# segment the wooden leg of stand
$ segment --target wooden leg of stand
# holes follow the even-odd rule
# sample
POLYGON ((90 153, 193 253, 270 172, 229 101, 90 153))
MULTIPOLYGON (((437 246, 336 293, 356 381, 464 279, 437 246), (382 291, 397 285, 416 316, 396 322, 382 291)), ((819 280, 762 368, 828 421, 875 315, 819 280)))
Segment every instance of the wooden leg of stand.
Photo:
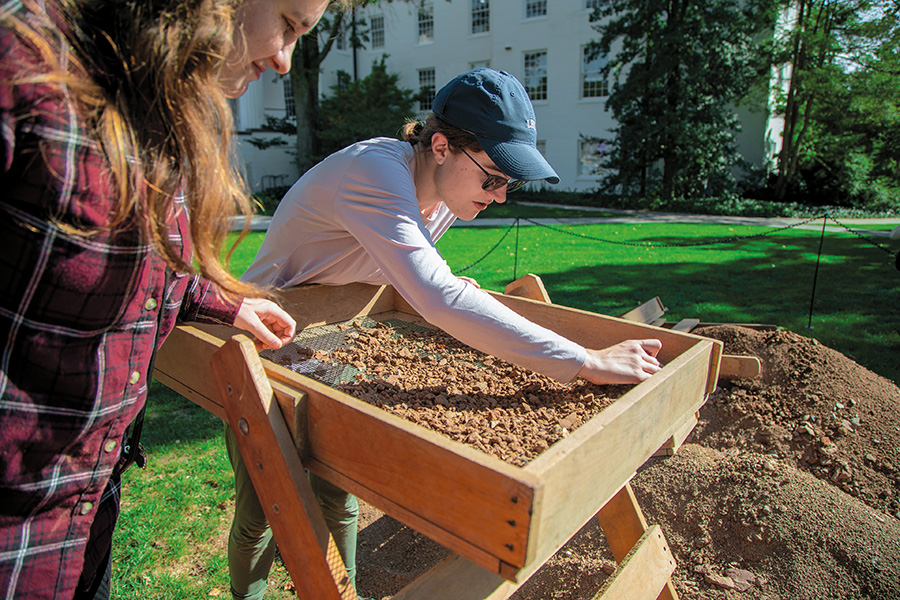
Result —
MULTIPOLYGON (((647 529, 647 524, 629 482, 624 487, 598 512, 597 517, 614 557, 617 562, 621 563, 644 534, 647 529)), ((678 596, 670 579, 659 596, 659 600, 677 600, 678 596)))
POLYGON ((358 600, 334 541, 329 532, 277 403, 273 399, 273 392, 253 344, 246 336, 238 335, 227 342, 212 358, 212 368, 230 425, 234 431, 240 451, 271 527, 285 565, 292 579, 299 598, 303 600, 358 600))

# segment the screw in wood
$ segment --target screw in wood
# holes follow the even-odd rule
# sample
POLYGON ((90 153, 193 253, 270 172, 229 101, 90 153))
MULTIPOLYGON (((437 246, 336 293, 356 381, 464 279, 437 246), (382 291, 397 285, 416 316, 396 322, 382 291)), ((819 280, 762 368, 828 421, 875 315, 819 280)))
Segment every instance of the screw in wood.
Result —
POLYGON ((240 432, 244 435, 248 435, 249 433, 249 425, 246 419, 241 418, 239 421, 239 428, 240 432))
POLYGON ((273 511, 275 514, 279 514, 280 513, 280 509, 278 505, 277 504, 273 504, 273 511))
POLYGON ((227 394, 230 396, 234 395, 233 394, 233 389, 231 385, 229 384, 227 384, 226 389, 227 394))
POLYGON ((257 462, 256 465, 257 469, 261 474, 263 471, 263 465, 261 462, 257 462))

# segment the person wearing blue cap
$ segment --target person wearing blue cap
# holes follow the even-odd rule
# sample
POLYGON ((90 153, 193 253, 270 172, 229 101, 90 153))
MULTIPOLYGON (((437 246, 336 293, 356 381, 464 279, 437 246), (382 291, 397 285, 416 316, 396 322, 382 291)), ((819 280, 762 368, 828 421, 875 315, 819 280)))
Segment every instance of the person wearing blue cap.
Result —
MULTIPOLYGON (((332 155, 305 173, 281 200, 256 259, 242 279, 256 284, 283 287, 305 284, 341 285, 350 283, 391 284, 423 318, 474 348, 566 383, 579 376, 598 384, 638 383, 662 368, 656 356, 662 346, 658 340, 630 340, 602 350, 587 349, 522 317, 480 289, 474 281, 454 275, 434 245, 456 219, 471 220, 493 202, 504 202, 507 195, 529 181, 559 182, 558 175, 536 147, 536 117, 523 85, 507 72, 481 68, 458 75, 435 95, 432 114, 423 122, 410 122, 403 128, 403 140, 379 138, 358 142, 332 155)), ((235 515, 229 547, 232 587, 238 579, 256 587, 268 571, 274 549, 265 519, 238 453, 230 450, 237 487, 235 515)), ((356 518, 359 510, 355 497, 311 476, 351 578, 355 575, 356 518)))

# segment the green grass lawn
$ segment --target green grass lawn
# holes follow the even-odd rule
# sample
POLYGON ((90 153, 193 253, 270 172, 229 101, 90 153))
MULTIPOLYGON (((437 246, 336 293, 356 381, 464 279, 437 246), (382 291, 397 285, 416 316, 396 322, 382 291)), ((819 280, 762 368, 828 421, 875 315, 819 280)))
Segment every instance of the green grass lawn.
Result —
POLYGON ((233 474, 225 449, 222 421, 154 380, 145 418, 143 442, 149 453, 148 468, 144 470, 134 468, 125 473, 121 516, 115 533, 113 598, 176 600, 211 597, 210 591, 228 591, 228 571, 223 537, 229 526, 233 504, 233 474))
MULTIPOLYGON (((451 228, 437 245, 454 272, 475 278, 484 288, 502 291, 507 283, 528 272, 540 275, 554 303, 614 316, 658 295, 667 307, 669 320, 694 317, 704 322, 758 323, 772 324, 815 338, 895 382, 900 382, 900 362, 896 359, 900 338, 900 276, 889 253, 850 233, 826 233, 816 276, 816 267, 821 231, 815 230, 705 224, 644 224, 522 226, 515 228, 451 228), (506 233, 502 243, 484 257, 506 233)), ((250 265, 264 235, 257 232, 249 235, 234 254, 231 269, 240 273, 250 265)), ((896 254, 900 243, 881 237, 872 241, 896 254)))
MULTIPOLYGON (((694 317, 709 322, 770 323, 817 339, 880 374, 900 383, 900 274, 886 252, 849 233, 826 233, 817 277, 811 329, 807 329, 821 232, 795 229, 774 232, 772 228, 674 224, 607 224, 583 226, 522 226, 518 228, 452 228, 437 245, 454 271, 477 279, 485 289, 502 290, 509 281, 528 272, 540 275, 553 302, 615 316, 657 295, 669 309, 668 320, 694 317), (745 239, 730 237, 769 234, 745 239)), ((184 599, 229 598, 225 540, 231 516, 233 479, 225 451, 222 422, 156 382, 152 383, 144 441, 150 453, 148 470, 131 469, 125 476, 122 514, 114 543, 113 597, 120 599, 184 599)), ((231 269, 238 274, 249 266, 264 236, 252 232, 233 254, 231 269)), ((880 237, 876 241, 896 254, 900 244, 880 237)), ((558 215, 529 209, 529 216, 583 216, 567 212, 558 215)), ((285 591, 271 588, 267 598, 290 598, 285 591)))
MULTIPOLYGON (((578 226, 523 226, 512 230, 492 254, 464 273, 478 280, 486 288, 500 290, 515 277, 530 272, 540 275, 553 302, 614 316, 658 295, 669 309, 667 319, 698 318, 704 322, 769 323, 812 337, 896 382, 900 382, 900 362, 896 359, 900 342, 900 276, 889 254, 849 233, 826 233, 816 277, 820 232, 793 228, 772 234, 772 228, 701 224, 622 224, 578 226), (765 233, 769 235, 724 241, 734 236, 747 236, 765 233), (710 245, 691 245, 703 241, 717 241, 710 245)), ((458 272, 478 259, 498 241, 507 228, 479 229, 453 228, 437 245, 452 268, 458 272)), ((900 244, 892 242, 893 253, 900 249, 900 244)), ((879 238, 881 245, 888 248, 889 241, 879 238)))

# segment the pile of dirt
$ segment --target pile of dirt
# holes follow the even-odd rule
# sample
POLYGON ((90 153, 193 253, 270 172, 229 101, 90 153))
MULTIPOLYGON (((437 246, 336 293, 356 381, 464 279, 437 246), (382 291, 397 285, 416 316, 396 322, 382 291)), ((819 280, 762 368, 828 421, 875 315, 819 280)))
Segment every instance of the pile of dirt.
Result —
MULTIPOLYGON (((651 459, 631 482, 649 523, 660 523, 679 565, 672 578, 681 598, 701 600, 748 598, 772 600, 852 599, 893 600, 900 598, 900 473, 900 388, 843 355, 803 336, 783 331, 763 331, 731 326, 715 326, 694 332, 724 341, 726 353, 759 356, 763 371, 757 379, 723 382, 700 411, 700 422, 675 456, 651 459)), ((363 503, 358 561, 360 595, 386 599, 448 554, 446 550, 363 503)), ((587 600, 595 595, 614 567, 597 522, 591 521, 512 597, 518 600, 587 600)))
POLYGON ((787 331, 758 331, 732 326, 719 326, 694 331, 699 334, 722 340, 728 353, 759 356, 763 367, 759 378, 726 384, 710 397, 697 433, 703 444, 713 448, 730 448, 775 456, 830 483, 871 506, 900 517, 900 418, 900 391, 895 384, 862 367, 842 354, 811 339, 787 331))

